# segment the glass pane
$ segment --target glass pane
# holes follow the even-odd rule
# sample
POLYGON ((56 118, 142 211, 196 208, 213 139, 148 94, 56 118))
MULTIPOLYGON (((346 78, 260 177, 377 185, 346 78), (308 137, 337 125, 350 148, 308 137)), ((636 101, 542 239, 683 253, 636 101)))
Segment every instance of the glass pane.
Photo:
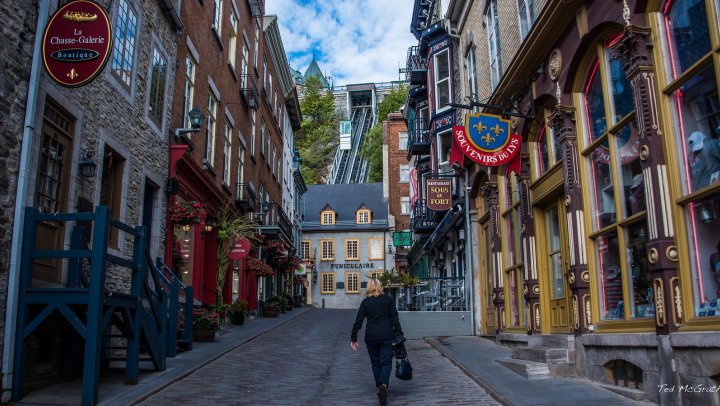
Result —
POLYGON ((599 275, 600 287, 601 320, 624 319, 623 289, 617 232, 613 230, 598 236, 595 242, 596 258, 599 275))
POLYGON ((437 107, 438 109, 442 108, 448 104, 450 100, 449 99, 450 95, 449 94, 450 91, 449 86, 449 80, 444 81, 437 84, 437 96, 438 102, 437 107))
POLYGON ((631 318, 649 318, 655 316, 653 298, 653 292, 647 262, 646 244, 648 235, 647 222, 644 220, 630 226, 626 231, 627 257, 627 262, 630 269, 630 279, 629 277, 630 288, 631 318))
POLYGON ((510 326, 520 326, 520 315, 521 305, 523 305, 519 302, 523 299, 521 295, 518 294, 518 284, 517 280, 518 274, 517 269, 514 269, 510 271, 509 270, 508 274, 510 305, 510 326))
POLYGON ((689 254, 692 271, 692 279, 695 313, 696 317, 719 316, 718 309, 720 305, 720 238, 717 233, 720 228, 720 193, 716 193, 706 198, 696 200, 686 206, 685 213, 688 232, 688 240, 689 254))
POLYGON ((552 298, 557 299, 565 297, 565 291, 564 274, 562 260, 560 241, 560 226, 558 208, 559 207, 555 206, 547 211, 546 215, 548 226, 547 234, 548 238, 548 252, 549 258, 550 276, 552 287, 552 298))
POLYGON ((550 165, 548 146, 546 136, 545 126, 543 125, 540 130, 536 144, 537 162, 538 172, 538 176, 542 176, 548 169, 550 165))
POLYGON ((618 131, 613 138, 614 138, 618 155, 617 163, 619 166, 619 183, 622 184, 621 194, 623 217, 628 217, 641 211, 645 210, 644 180, 639 157, 640 151, 640 146, 636 120, 633 120, 618 131))
POLYGON ((676 134, 680 134, 677 141, 681 167, 681 176, 685 179, 682 183, 684 193, 688 194, 713 184, 720 182, 720 100, 718 96, 718 88, 712 64, 691 78, 672 95, 675 103, 675 120, 676 134))
POLYGON ((449 64, 448 57, 449 53, 447 50, 439 54, 436 59, 437 79, 440 80, 449 77, 449 64))
POLYGON ((507 245, 506 258, 509 266, 514 266, 516 262, 515 261, 515 248, 514 225, 514 221, 513 217, 512 212, 505 217, 506 227, 506 236, 507 245))
POLYGON ((671 70, 673 79, 679 76, 703 56, 710 51, 711 47, 705 0, 678 0, 667 3, 672 7, 664 11, 665 17, 665 25, 667 40, 670 46, 671 70))
POLYGON ((634 108, 634 100, 631 86, 627 78, 623 69, 623 64, 620 58, 611 58, 610 51, 607 52, 609 58, 611 81, 612 98, 614 115, 613 116, 613 123, 617 122, 623 117, 630 113, 634 108))
POLYGON ((607 129, 606 115, 603 96, 603 90, 600 72, 598 68, 600 61, 596 60, 590 65, 591 67, 585 91, 585 116, 587 124, 587 129, 590 143, 596 141, 607 129))
POLYGON ((603 228, 616 222, 616 211, 614 197, 614 187, 610 165, 610 156, 607 139, 589 154, 589 163, 592 182, 592 187, 591 191, 593 195, 593 229, 598 230, 603 228))
POLYGON ((185 225, 174 225, 172 254, 173 264, 173 269, 177 276, 185 285, 192 286, 193 273, 192 272, 194 255, 194 236, 195 226, 185 225))

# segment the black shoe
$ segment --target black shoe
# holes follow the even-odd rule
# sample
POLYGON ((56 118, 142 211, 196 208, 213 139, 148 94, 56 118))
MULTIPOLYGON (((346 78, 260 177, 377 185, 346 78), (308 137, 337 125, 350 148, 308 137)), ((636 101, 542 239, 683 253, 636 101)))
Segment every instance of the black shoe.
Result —
POLYGON ((387 403, 387 387, 384 383, 379 386, 378 393, 378 398, 380 405, 385 406, 387 403))

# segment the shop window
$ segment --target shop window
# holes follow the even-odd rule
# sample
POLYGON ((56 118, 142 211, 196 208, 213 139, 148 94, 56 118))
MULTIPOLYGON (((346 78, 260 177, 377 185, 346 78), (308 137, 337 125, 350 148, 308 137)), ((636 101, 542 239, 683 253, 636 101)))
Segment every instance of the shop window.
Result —
POLYGON ((322 239, 321 242, 321 261, 332 261, 335 259, 334 250, 334 240, 330 239, 322 239))
POLYGON ((175 224, 173 228, 173 241, 172 252, 173 270, 182 283, 188 286, 192 286, 193 272, 194 248, 195 225, 185 225, 175 224))
POLYGON ((646 244, 648 237, 648 227, 646 216, 644 178, 640 162, 639 130, 635 116, 632 89, 622 68, 622 61, 611 54, 610 47, 621 39, 621 34, 615 33, 596 46, 596 52, 587 70, 584 91, 583 110, 585 147, 583 152, 589 174, 591 233, 598 280, 600 316, 601 320, 623 320, 647 318, 654 318, 653 294, 648 272, 646 244))
POLYGON ((359 260, 359 239, 346 239, 345 242, 345 260, 359 260))
POLYGON ((450 53, 448 48, 434 55, 434 80, 435 91, 434 95, 435 105, 435 111, 439 111, 447 107, 451 100, 450 65, 450 53))
POLYGON ((683 207, 685 232, 693 295, 693 311, 686 312, 698 317, 720 316, 717 309, 720 304, 720 238, 716 235, 720 225, 720 123, 720 102, 717 78, 720 73, 720 65, 713 55, 710 35, 709 20, 718 18, 706 8, 707 2, 700 0, 676 0, 665 2, 662 7, 665 44, 670 52, 666 53, 666 69, 668 76, 665 81, 663 92, 667 95, 672 107, 675 144, 668 147, 677 157, 669 164, 678 163, 682 196, 676 202, 683 207))
POLYGON ((112 64, 112 71, 126 87, 130 87, 134 64, 134 55, 137 37, 137 15, 134 9, 130 6, 126 0, 119 0, 118 13, 115 33, 114 38, 112 64))
POLYGON ((370 238, 369 241, 369 260, 382 260, 384 257, 383 242, 383 238, 370 238))
POLYGON ((519 327, 524 325, 524 319, 525 299, 522 291, 525 278, 524 271, 522 238, 521 229, 522 225, 521 220, 519 188, 516 175, 512 174, 503 178, 505 186, 505 201, 502 214, 504 227, 502 233, 504 243, 503 247, 505 264, 504 271, 507 279, 505 295, 508 301, 508 315, 510 319, 509 327, 519 327))
POLYGON ((639 367, 627 361, 621 360, 614 360, 605 364, 605 370, 608 383, 618 386, 628 387, 638 389, 643 389, 643 370, 639 367))
POLYGON ((345 276, 346 283, 345 289, 346 295, 347 293, 360 294, 360 272, 347 272, 345 276))
POLYGON ((331 272, 321 272, 321 289, 320 294, 335 294, 335 274, 331 272))

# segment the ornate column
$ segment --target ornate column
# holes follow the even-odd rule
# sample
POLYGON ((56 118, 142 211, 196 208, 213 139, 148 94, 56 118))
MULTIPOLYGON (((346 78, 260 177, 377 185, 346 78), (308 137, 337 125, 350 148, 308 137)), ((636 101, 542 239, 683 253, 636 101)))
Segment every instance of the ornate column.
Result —
MULTIPOLYGON (((523 289, 526 305, 526 313, 528 334, 540 334, 541 323, 540 296, 540 289, 538 281, 538 277, 536 247, 536 235, 534 215, 530 198, 530 153, 522 151, 521 171, 519 175, 519 181, 521 225, 521 241, 523 252, 524 274, 524 284, 523 289)), ((523 149, 527 149, 527 144, 523 144, 523 149)))
POLYGON ((626 18, 627 25, 624 36, 614 47, 614 51, 623 59, 625 73, 632 86, 640 141, 640 158, 643 171, 649 238, 646 244, 650 274, 652 282, 655 306, 656 330, 657 334, 664 335, 677 330, 684 320, 677 270, 678 252, 674 237, 674 228, 670 209, 672 205, 670 200, 667 169, 663 153, 662 132, 659 125, 654 70, 652 63, 652 42, 650 29, 631 25, 626 18))
POLYGON ((587 332, 588 325, 592 324, 591 304, 589 290, 589 283, 590 277, 587 264, 587 253, 583 206, 579 167, 580 163, 577 144, 577 136, 575 128, 575 115, 574 108, 558 104, 548 121, 556 138, 562 147, 562 156, 564 175, 564 183, 566 214, 569 253, 569 260, 565 264, 566 272, 571 292, 571 302, 573 317, 572 325, 576 336, 587 332))
POLYGON ((494 286, 492 290, 492 296, 495 307, 496 327, 496 334, 504 331, 506 327, 505 320, 505 300, 503 284, 502 255, 502 244, 500 234, 499 199, 498 186, 496 182, 487 182, 484 188, 483 193, 489 205, 490 220, 491 253, 492 257, 487 260, 492 262, 492 267, 494 274, 494 286))

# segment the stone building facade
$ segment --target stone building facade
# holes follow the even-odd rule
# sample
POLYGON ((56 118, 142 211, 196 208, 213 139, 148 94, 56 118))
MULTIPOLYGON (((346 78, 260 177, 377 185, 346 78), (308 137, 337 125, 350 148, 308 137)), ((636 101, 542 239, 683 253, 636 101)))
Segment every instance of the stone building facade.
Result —
POLYGON ((310 185, 305 200, 304 222, 302 228, 303 237, 301 250, 303 258, 313 264, 310 271, 312 304, 317 307, 340 308, 357 308, 362 300, 361 292, 368 278, 381 274, 393 266, 386 252, 388 241, 388 221, 387 202, 382 193, 383 183, 310 185))
MULTIPOLYGON (((451 0, 443 27, 454 38, 454 57, 465 62, 454 73, 461 85, 454 92, 457 103, 469 104, 467 97, 477 93, 476 104, 458 112, 454 121, 463 126, 466 115, 481 111, 510 118, 513 132, 523 136, 519 174, 508 173, 505 167, 485 168, 465 160, 463 166, 469 177, 476 248, 474 254, 478 333, 495 336, 498 342, 522 347, 551 347, 565 351, 564 366, 550 365, 551 374, 572 374, 598 381, 617 392, 666 404, 720 404, 716 391, 681 391, 681 385, 703 388, 717 387, 719 376, 718 310, 717 246, 709 231, 718 227, 720 108, 717 79, 720 66, 717 59, 720 5, 715 1, 690 0, 605 2, 601 1, 556 2, 491 0, 487 2, 451 0), (657 390, 662 385, 675 391, 657 390)), ((519 357, 540 349, 517 350, 519 357)))
MULTIPOLYGON (((162 252, 165 238, 165 195, 163 190, 167 177, 170 117, 176 54, 176 33, 181 27, 176 11, 165 7, 159 2, 142 3, 130 0, 98 3, 108 12, 115 47, 111 48, 108 64, 94 80, 81 87, 71 88, 58 84, 43 69, 39 50, 45 25, 58 5, 47 1, 31 4, 23 1, 5 2, 2 7, 10 23, 3 26, 3 52, 7 52, 2 75, 5 86, 3 100, 10 101, 3 123, 3 135, 8 142, 2 195, 4 214, 16 216, 5 224, 12 225, 14 243, 3 236, 3 260, 11 259, 11 266, 3 262, 4 281, 18 278, 20 261, 19 243, 25 225, 14 207, 37 207, 42 212, 75 212, 92 211, 96 205, 108 205, 113 217, 127 224, 147 226, 150 255, 157 256, 162 252), (82 174, 80 163, 96 168, 92 173, 82 174)), ((54 344, 58 342, 57 319, 51 317, 46 325, 27 339, 27 360, 28 390, 59 380, 63 348, 54 344)), ((66 269, 61 260, 48 264, 37 263, 33 270, 33 286, 62 287, 66 282, 66 269)), ((39 231, 38 243, 45 249, 64 249, 69 247, 70 227, 59 223, 44 223, 39 231)), ((9 315, 3 331, 5 335, 14 334, 17 293, 3 287, 3 314, 9 315), (13 311, 5 313, 5 304, 13 311)), ((132 255, 132 239, 117 231, 110 233, 109 247, 112 253, 122 256, 132 255)), ((125 291, 130 283, 128 274, 109 271, 106 285, 114 290, 125 291)), ((6 359, 13 349, 5 347, 2 356, 6 359)), ((11 383, 3 381, 3 390, 11 390, 11 383)), ((12 370, 3 370, 3 376, 11 376, 12 370)))

